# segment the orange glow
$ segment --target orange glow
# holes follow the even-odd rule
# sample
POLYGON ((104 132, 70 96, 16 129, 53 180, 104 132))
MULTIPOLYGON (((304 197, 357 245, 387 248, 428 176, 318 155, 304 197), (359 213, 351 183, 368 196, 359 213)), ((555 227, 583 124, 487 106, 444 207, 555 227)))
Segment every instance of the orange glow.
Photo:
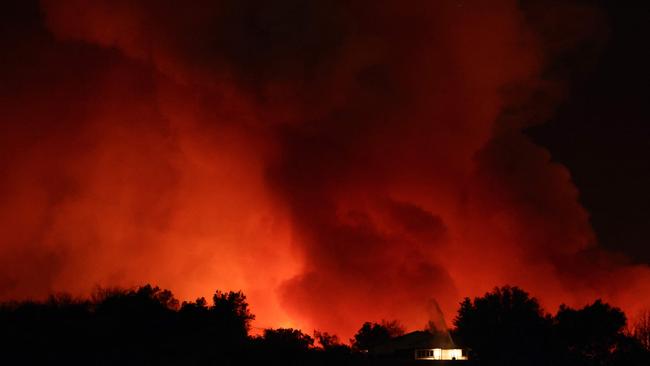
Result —
POLYGON ((462 297, 480 295, 499 284, 518 285, 538 297, 549 312, 562 302, 579 306, 599 296, 632 313, 648 303, 639 294, 650 293, 650 270, 645 266, 628 266, 599 249, 569 172, 523 134, 522 128, 551 113, 559 85, 540 78, 546 64, 539 38, 514 1, 481 1, 462 7, 453 2, 424 1, 410 7, 399 4, 337 5, 345 9, 306 9, 306 17, 321 28, 304 30, 320 47, 284 37, 285 12, 268 10, 275 49, 264 43, 252 50, 239 43, 251 36, 228 19, 230 2, 203 4, 182 11, 156 2, 43 0, 44 24, 14 57, 26 57, 29 71, 11 70, 13 83, 1 87, 0 107, 4 113, 0 149, 0 167, 4 173, 0 186, 0 299, 44 296, 55 290, 87 295, 95 286, 132 286, 148 282, 170 289, 182 300, 209 295, 216 289, 245 291, 259 327, 289 326, 335 332, 346 340, 365 320, 400 319, 409 329, 422 328, 432 316, 431 303, 438 304, 448 326, 462 297), (539 93, 548 95, 551 105, 533 103, 539 93))

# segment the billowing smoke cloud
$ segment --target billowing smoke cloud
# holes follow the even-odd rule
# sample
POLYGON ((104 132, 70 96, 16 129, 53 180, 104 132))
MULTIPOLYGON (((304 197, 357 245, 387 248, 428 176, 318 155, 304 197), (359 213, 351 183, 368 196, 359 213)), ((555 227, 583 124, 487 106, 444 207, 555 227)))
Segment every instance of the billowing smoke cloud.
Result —
POLYGON ((398 318, 411 328, 423 328, 430 319, 432 302, 450 319, 461 297, 478 295, 498 284, 519 285, 539 296, 550 311, 562 301, 577 305, 601 296, 631 311, 643 305, 650 281, 647 267, 631 267, 599 249, 567 169, 550 161, 549 153, 529 140, 521 130, 548 117, 564 92, 555 60, 586 39, 601 39, 598 12, 578 5, 540 6, 538 2, 494 1, 308 1, 197 1, 181 6, 168 1, 50 1, 13 7, 6 17, 22 21, 8 24, 2 40, 4 52, 0 107, 3 112, 0 195, 3 199, 0 256, 0 298, 41 296, 51 291, 88 292, 95 284, 127 286, 150 281, 172 289, 183 298, 206 295, 215 288, 244 289, 262 326, 291 325, 351 334, 363 321, 398 318), (559 36, 554 21, 565 16, 582 20, 559 36))

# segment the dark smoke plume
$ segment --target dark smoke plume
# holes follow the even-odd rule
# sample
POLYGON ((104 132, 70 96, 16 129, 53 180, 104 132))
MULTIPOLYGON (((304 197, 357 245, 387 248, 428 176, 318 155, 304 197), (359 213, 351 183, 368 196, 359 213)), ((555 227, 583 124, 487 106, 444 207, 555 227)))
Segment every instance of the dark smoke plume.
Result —
POLYGON ((195 298, 217 288, 243 289, 262 326, 298 326, 351 334, 363 321, 398 318, 410 328, 422 328, 430 319, 427 309, 434 300, 445 315, 454 313, 461 297, 479 295, 499 284, 517 285, 536 293, 550 310, 563 301, 577 306, 599 297, 630 310, 641 307, 650 284, 648 267, 628 265, 599 248, 569 173, 521 131, 545 120, 566 94, 567 64, 578 69, 584 58, 571 52, 584 41, 597 47, 605 39, 603 22, 597 10, 572 1, 552 6, 540 1, 346 1, 252 0, 194 1, 182 4, 166 1, 44 0, 39 5, 21 2, 4 15, 1 97, 2 123, 0 207, 0 298, 42 296, 51 291, 88 292, 94 285, 132 285, 151 281, 180 291, 179 297, 195 298), (569 17, 573 26, 558 33, 552 29, 569 17))

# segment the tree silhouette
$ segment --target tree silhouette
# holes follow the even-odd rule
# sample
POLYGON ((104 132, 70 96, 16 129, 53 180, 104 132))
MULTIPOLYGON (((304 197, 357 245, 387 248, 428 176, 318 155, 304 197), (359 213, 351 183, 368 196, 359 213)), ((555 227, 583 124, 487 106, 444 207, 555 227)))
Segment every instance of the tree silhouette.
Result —
POLYGON ((280 328, 276 329, 265 329, 263 337, 266 345, 277 352, 286 353, 306 352, 314 343, 314 339, 308 335, 303 333, 299 330, 290 328, 280 328))
POLYGON ((324 350, 328 350, 337 347, 341 346, 340 340, 337 335, 330 334, 326 332, 314 331, 314 339, 318 341, 318 342, 324 350))
POLYGON ((632 334, 639 342, 645 349, 650 351, 650 310, 644 310, 640 312, 632 327, 632 334))
POLYGON ((547 336, 550 326, 550 320, 544 316, 536 299, 530 297, 528 293, 516 287, 504 287, 497 288, 481 297, 477 297, 473 301, 467 298, 462 302, 457 316, 454 321, 456 337, 465 345, 471 348, 478 356, 482 364, 489 365, 542 364, 547 363, 547 336))
POLYGON ((250 329, 250 323, 255 317, 249 310, 245 295, 241 291, 237 292, 232 291, 225 293, 217 290, 213 297, 213 306, 209 309, 210 315, 213 320, 215 327, 224 330, 222 337, 227 337, 221 341, 236 342, 241 342, 247 337, 250 329))
POLYGON ((392 338, 399 336, 404 334, 404 328, 397 321, 393 320, 394 321, 384 321, 380 324, 367 322, 363 324, 359 331, 355 334, 354 338, 350 340, 354 348, 358 350, 369 350, 377 346, 387 342, 392 338))
POLYGON ((578 310, 572 309, 564 305, 561 306, 554 320, 554 336, 560 347, 566 353, 564 358, 567 363, 576 364, 599 364, 611 357, 617 346, 625 337, 623 331, 626 324, 625 314, 619 309, 604 303, 597 299, 594 303, 578 310))

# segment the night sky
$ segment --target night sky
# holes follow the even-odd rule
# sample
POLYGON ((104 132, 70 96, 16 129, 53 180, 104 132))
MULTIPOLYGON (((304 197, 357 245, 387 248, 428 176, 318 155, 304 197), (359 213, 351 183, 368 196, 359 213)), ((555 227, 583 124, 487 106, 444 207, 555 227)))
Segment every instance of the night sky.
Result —
POLYGON ((580 200, 590 214, 599 242, 605 247, 626 253, 633 261, 650 264, 650 248, 647 228, 650 227, 650 195, 647 188, 650 184, 650 168, 649 164, 650 148, 650 111, 647 100, 650 81, 650 48, 646 46, 650 32, 650 5, 644 2, 628 3, 617 1, 602 1, 598 4, 608 16, 608 38, 600 57, 596 58, 584 74, 573 75, 570 98, 559 105, 557 112, 547 123, 532 130, 531 135, 550 150, 553 158, 570 168, 573 180, 580 191, 580 200))
POLYGON ((533 293, 551 313, 562 303, 580 307, 600 297, 633 315, 650 305, 650 250, 648 246, 648 111, 650 6, 614 1, 471 0, 411 1, 196 0, 180 5, 172 1, 45 0, 3 2, 0 21, 0 300, 40 298, 57 291, 86 296, 98 286, 135 286, 150 282, 172 290, 180 300, 207 296, 215 290, 244 290, 257 316, 256 326, 291 326, 350 335, 363 320, 398 319, 410 329, 420 328, 429 321, 449 324, 462 297, 480 295, 498 285, 517 285, 533 293))

